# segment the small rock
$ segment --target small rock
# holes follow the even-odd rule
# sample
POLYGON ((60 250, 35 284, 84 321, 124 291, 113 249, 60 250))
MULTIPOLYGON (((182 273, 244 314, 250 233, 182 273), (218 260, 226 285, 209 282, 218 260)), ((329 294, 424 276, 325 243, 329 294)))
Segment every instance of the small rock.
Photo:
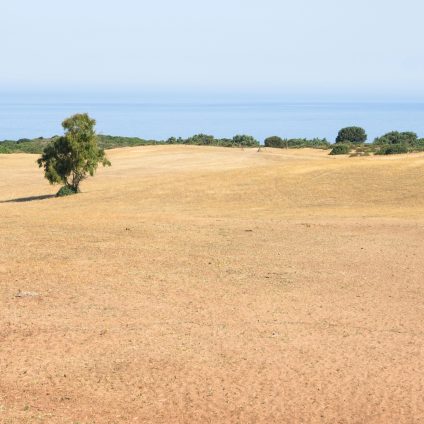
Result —
POLYGON ((40 296, 40 294, 36 292, 24 291, 18 290, 18 291, 15 295, 15 297, 19 298, 30 297, 36 297, 40 296))

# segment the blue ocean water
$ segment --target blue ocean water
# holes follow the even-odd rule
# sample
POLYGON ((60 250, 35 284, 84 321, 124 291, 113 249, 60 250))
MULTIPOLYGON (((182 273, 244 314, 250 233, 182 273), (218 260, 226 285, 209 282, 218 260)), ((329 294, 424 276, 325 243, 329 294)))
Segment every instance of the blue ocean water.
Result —
POLYGON ((333 141, 339 129, 346 126, 357 125, 365 128, 370 140, 379 135, 392 130, 417 132, 420 137, 424 137, 424 103, 368 102, 289 102, 248 100, 238 101, 204 101, 194 100, 186 101, 170 100, 152 101, 134 98, 125 100, 117 99, 90 99, 78 101, 70 101, 59 99, 36 100, 29 98, 0 97, 0 140, 25 138, 46 137, 62 133, 61 123, 64 118, 79 112, 87 112, 97 120, 97 132, 104 134, 130 136, 159 140, 174 136, 186 137, 198 133, 212 134, 218 137, 231 137, 236 134, 250 134, 262 141, 266 136, 277 135, 290 138, 319 137, 333 141))

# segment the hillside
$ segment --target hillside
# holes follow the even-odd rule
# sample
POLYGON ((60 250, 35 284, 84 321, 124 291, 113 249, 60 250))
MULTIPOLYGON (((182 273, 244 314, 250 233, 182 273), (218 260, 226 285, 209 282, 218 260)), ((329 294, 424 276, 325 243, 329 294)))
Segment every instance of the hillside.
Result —
POLYGON ((416 423, 424 413, 421 371, 424 365, 424 288, 422 282, 424 258, 424 153, 384 157, 333 157, 321 150, 237 149, 190 146, 147 146, 109 150, 107 154, 113 165, 82 184, 83 193, 67 198, 53 198, 57 188, 49 186, 35 163, 37 155, 23 154, 0 155, 0 197, 2 253, 0 257, 0 423, 112 423, 143 422, 166 423, 268 423, 325 422, 416 423))

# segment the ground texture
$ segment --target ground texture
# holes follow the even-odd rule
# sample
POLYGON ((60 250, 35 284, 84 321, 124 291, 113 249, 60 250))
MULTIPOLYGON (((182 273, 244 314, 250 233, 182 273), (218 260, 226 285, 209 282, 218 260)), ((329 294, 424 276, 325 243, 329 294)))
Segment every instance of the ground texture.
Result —
POLYGON ((296 423, 424 423, 424 154, 364 158, 328 157, 327 152, 307 150, 290 151, 178 146, 154 146, 108 151, 112 166, 84 183, 80 195, 59 199, 47 196, 58 190, 45 182, 33 155, 0 155, 0 423, 8 423, 296 423))

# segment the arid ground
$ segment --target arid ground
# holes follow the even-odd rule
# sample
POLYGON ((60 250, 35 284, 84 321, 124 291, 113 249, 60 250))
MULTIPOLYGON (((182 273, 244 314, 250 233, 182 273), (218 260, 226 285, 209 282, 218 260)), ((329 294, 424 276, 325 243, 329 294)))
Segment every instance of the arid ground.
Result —
POLYGON ((59 188, 50 186, 36 165, 34 155, 0 155, 0 423, 197 423, 424 423, 424 154, 365 158, 329 157, 326 152, 310 150, 234 149, 186 146, 153 146, 107 151, 113 167, 101 170, 82 186, 83 193, 66 198, 49 197, 59 188))

